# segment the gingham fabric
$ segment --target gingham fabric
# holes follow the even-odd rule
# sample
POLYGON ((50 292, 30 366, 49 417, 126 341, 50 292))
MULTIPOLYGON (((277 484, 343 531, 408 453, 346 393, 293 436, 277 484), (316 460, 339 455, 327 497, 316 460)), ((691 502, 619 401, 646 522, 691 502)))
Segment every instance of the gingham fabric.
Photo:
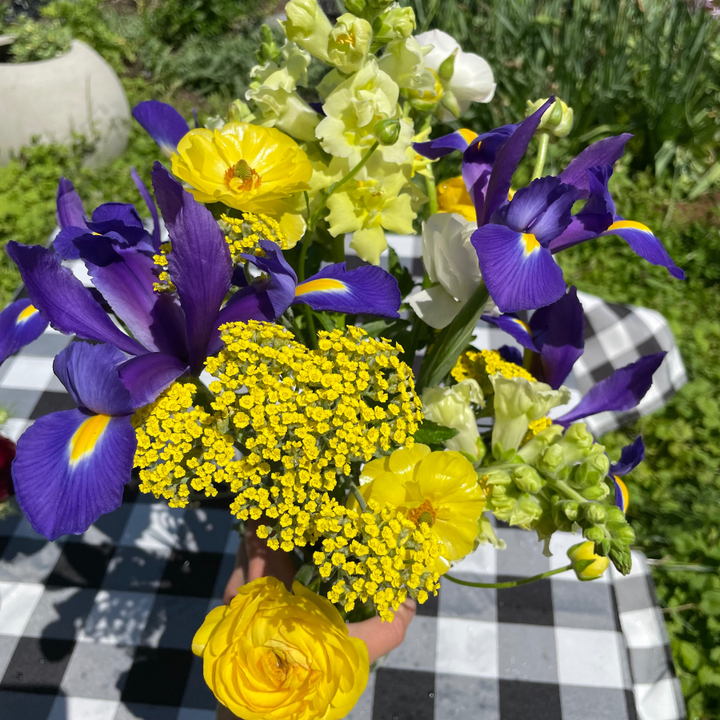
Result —
MULTIPOLYGON (((48 543, 17 516, 0 523, 0 720, 213 720, 215 701, 202 680, 201 663, 189 653, 192 636, 207 612, 218 604, 233 565, 237 542, 228 511, 215 501, 195 510, 172 510, 128 487, 122 508, 103 517, 83 535, 48 543)), ((421 606, 404 642, 371 677, 367 690, 349 717, 353 720, 615 720, 681 720, 685 714, 662 620, 643 556, 635 554, 633 574, 624 579, 613 573, 593 583, 582 583, 565 574, 527 586, 501 591, 466 588, 444 581, 438 597, 421 606)), ((3 432, 15 440, 36 417, 74 405, 52 371, 52 358, 69 340, 51 329, 0 368, 0 404, 11 412, 3 432)), ((586 374, 577 372, 577 386, 594 371, 597 377, 654 349, 632 347, 633 337, 673 351, 672 336, 660 317, 648 310, 617 308, 582 296, 592 331, 604 353, 586 374), (610 354, 605 342, 619 342, 599 313, 613 313, 625 328, 626 350, 610 354), (643 337, 625 320, 636 316, 652 330, 643 337)), ((491 583, 531 575, 565 564, 565 550, 579 538, 556 535, 549 560, 532 534, 501 526, 497 533, 509 546, 502 552, 485 546, 466 559, 454 571, 459 578, 491 583)), ((403 262, 419 275, 419 240, 405 238, 396 247, 403 262)), ((478 329, 477 345, 496 348, 509 338, 484 326, 478 329)), ((684 374, 681 362, 667 377, 679 385, 684 374)), ((668 384, 658 397, 666 397, 676 385, 668 384)), ((72 269, 87 282, 80 265, 72 269)))

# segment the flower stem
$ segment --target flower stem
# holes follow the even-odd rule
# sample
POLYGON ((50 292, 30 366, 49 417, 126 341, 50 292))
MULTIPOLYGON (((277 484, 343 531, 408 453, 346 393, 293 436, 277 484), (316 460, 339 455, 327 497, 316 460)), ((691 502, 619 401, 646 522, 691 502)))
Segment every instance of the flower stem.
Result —
POLYGON ((580 503, 584 503, 589 502, 582 495, 573 489, 564 481, 560 480, 550 482, 551 487, 560 491, 572 499, 580 503))
POLYGON ((362 496, 358 487, 355 483, 351 481, 350 487, 351 491, 355 497, 363 513, 367 512, 367 504, 365 500, 362 496))
POLYGON ((532 180, 540 178, 544 168, 550 136, 548 132, 541 132, 538 137, 539 143, 539 147, 534 170, 533 171, 532 180))
POLYGON ((437 214, 438 210, 437 191, 432 165, 428 167, 429 175, 426 176, 426 185, 428 197, 429 215, 437 214))
POLYGON ((480 583, 462 580, 458 578, 455 578, 446 573, 443 577, 453 582, 464 586, 481 588, 500 589, 510 588, 531 583, 542 579, 568 571, 572 569, 572 563, 568 565, 536 575, 531 577, 518 579, 518 580, 499 583, 480 583))

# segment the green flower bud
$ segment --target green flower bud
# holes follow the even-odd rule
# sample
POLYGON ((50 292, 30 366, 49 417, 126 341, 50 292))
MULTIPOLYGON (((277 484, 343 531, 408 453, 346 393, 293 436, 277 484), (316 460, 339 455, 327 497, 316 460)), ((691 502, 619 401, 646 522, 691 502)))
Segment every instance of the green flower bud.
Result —
POLYGON ((628 548, 612 548, 609 554, 610 558, 618 571, 624 575, 626 575, 630 573, 632 566, 632 559, 631 554, 628 548))
POLYGON ((539 432, 520 448, 517 453, 524 462, 528 464, 535 464, 542 453, 559 438, 563 435, 563 426, 553 424, 539 432))
POLYGON ((545 482, 534 468, 527 465, 521 465, 512 470, 512 478, 517 487, 525 492, 532 493, 537 493, 544 486, 545 482))
POLYGON ((316 57, 327 63, 329 59, 327 52, 329 38, 332 28, 331 24, 316 0, 290 0, 285 7, 287 21, 281 24, 288 40, 295 43, 316 57))
POLYGON ((345 0, 344 4, 347 11, 356 15, 360 16, 365 12, 366 6, 366 0, 345 0))
POLYGON ((577 577, 582 581, 588 581, 600 578, 608 568, 609 564, 608 558, 596 555, 593 542, 583 542, 575 545, 570 548, 567 553, 577 577))
POLYGON ((455 59, 460 48, 456 48, 440 65, 438 69, 438 74, 441 80, 449 81, 453 76, 455 68, 455 59))
POLYGON ((619 507, 612 505, 607 507, 608 517, 607 523, 609 525, 613 523, 618 523, 623 526, 627 525, 627 521, 625 515, 619 507))
POLYGON ((392 7, 378 18, 373 24, 374 42, 374 47, 379 48, 395 40, 401 39, 405 39, 411 36, 416 26, 416 21, 414 12, 411 7, 392 7))
POLYGON ((583 460, 592 452, 602 451, 604 447, 596 444, 594 438, 584 423, 573 423, 566 431, 563 438, 557 443, 563 447, 568 464, 573 465, 583 460))
POLYGON ((343 72, 350 73, 358 71, 363 65, 370 49, 372 38, 372 26, 365 20, 346 12, 338 18, 335 27, 331 30, 328 42, 328 55, 330 62, 343 72))
POLYGON ((445 92, 438 76, 433 70, 426 68, 422 74, 420 81, 420 87, 412 89, 405 90, 404 94, 407 98, 411 107, 422 112, 429 112, 435 109, 440 101, 443 97, 445 92))
POLYGON ((511 476, 503 470, 496 470, 491 467, 480 477, 480 482, 482 486, 505 485, 509 485, 513 482, 511 476))
POLYGON ((281 49, 276 45, 274 37, 270 27, 266 25, 262 25, 260 30, 261 40, 261 44, 260 49, 255 53, 259 64, 263 65, 270 62, 277 62, 281 54, 281 49))
POLYGON ((376 138, 381 144, 386 146, 393 145, 397 142, 400 134, 401 126, 401 121, 398 119, 389 119, 378 121, 374 126, 373 131, 376 138))
POLYGON ((600 484, 583 489, 580 491, 583 497, 591 501, 598 501, 606 497, 611 492, 605 483, 598 483, 600 484))
POLYGON ((632 545, 635 541, 635 533, 630 525, 627 524, 623 527, 618 529, 613 532, 614 539, 620 544, 627 546, 632 545))
POLYGON ((440 106, 448 110, 454 117, 458 118, 462 113, 462 111, 455 95, 450 90, 446 89, 440 101, 440 106))
POLYGON ((238 99, 230 104, 227 114, 227 122, 250 122, 254 117, 254 116, 249 106, 244 102, 238 99))
POLYGON ((586 458, 579 466, 575 467, 572 476, 574 485, 581 487, 587 487, 597 485, 600 481, 606 477, 609 469, 609 458, 603 453, 596 453, 586 458))
POLYGON ((497 549, 501 550, 506 549, 506 543, 497 537, 495 530, 490 521, 486 513, 483 513, 478 520, 479 533, 475 545, 475 549, 480 545, 490 544, 497 549))
POLYGON ((601 543, 605 537, 604 533, 603 528, 597 526, 593 526, 584 530, 584 534, 585 538, 597 544, 601 543))
MULTIPOLYGON (((564 101, 557 99, 544 113, 540 124, 538 130, 552 133, 555 137, 560 138, 566 137, 570 133, 573 123, 573 111, 564 101)), ((547 97, 533 102, 528 100, 527 104, 526 117, 538 110, 547 101, 547 97)))
POLYGON ((565 500, 558 504, 559 508, 564 515, 569 521, 573 522, 577 519, 579 511, 580 506, 578 502, 571 500, 565 500))
POLYGON ((516 502, 508 519, 508 521, 511 525, 518 526, 525 529, 531 529, 534 523, 538 521, 543 514, 543 510, 538 499, 534 496, 524 493, 516 502))
POLYGON ((563 449, 559 443, 549 446, 542 455, 537 465, 538 469, 543 473, 555 477, 561 474, 562 470, 566 470, 566 463, 563 449))
POLYGON ((581 506, 581 510, 583 517, 587 519, 587 521, 595 525, 599 525, 604 524, 607 518, 607 513, 603 505, 596 503, 588 503, 581 506))

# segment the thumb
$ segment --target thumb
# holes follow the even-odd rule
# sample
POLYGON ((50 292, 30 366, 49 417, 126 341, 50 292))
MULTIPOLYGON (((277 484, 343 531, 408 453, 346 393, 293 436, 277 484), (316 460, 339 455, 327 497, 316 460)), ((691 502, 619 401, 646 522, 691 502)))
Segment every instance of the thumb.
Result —
POLYGON ((416 603, 412 600, 406 600, 395 613, 392 622, 383 621, 380 617, 374 617, 364 621, 348 624, 349 635, 364 641, 368 648, 369 660, 371 664, 379 658, 399 646, 403 641, 409 625, 416 613, 416 603))

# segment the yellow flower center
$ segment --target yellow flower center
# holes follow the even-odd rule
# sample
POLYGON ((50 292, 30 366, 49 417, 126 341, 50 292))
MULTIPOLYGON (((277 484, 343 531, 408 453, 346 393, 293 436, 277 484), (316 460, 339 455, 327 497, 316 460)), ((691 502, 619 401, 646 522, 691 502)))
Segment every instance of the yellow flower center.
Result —
POLYGON ((335 43, 339 45, 346 45, 354 47, 356 43, 356 38, 354 33, 345 33, 339 35, 335 37, 335 43))
POLYGON ((73 467, 85 456, 92 453, 103 434, 111 419, 110 415, 99 414, 91 417, 84 421, 73 435, 70 442, 70 465, 73 467))
POLYGON ((262 183, 262 178, 243 158, 234 165, 227 169, 225 176, 225 183, 232 189, 245 192, 259 188, 262 183), (235 180, 240 181, 236 185, 235 180))
POLYGON ((418 526, 422 523, 427 523, 430 527, 434 524, 436 516, 436 512, 429 500, 425 499, 422 504, 408 513, 408 519, 410 520, 418 526))
POLYGON ((282 685, 286 680, 290 667, 286 659, 275 650, 271 649, 262 655, 263 664, 268 675, 274 680, 277 685, 282 685))

